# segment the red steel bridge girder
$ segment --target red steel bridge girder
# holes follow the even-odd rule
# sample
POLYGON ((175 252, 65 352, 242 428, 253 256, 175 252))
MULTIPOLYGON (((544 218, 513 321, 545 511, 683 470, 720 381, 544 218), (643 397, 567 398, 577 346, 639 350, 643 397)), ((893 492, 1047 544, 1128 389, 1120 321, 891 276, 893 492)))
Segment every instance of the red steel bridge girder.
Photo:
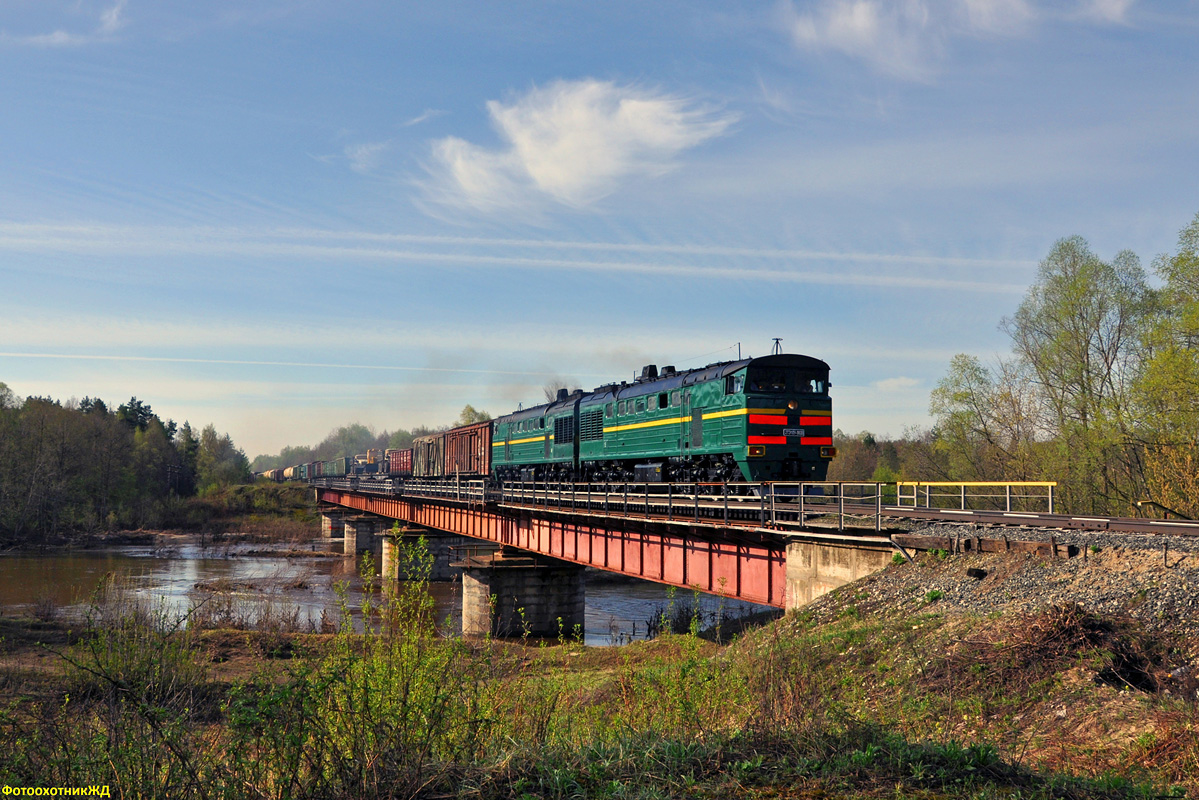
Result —
POLYGON ((734 531, 741 539, 705 537, 686 527, 658 525, 621 517, 601 518, 539 513, 514 509, 497 509, 359 494, 333 489, 317 489, 317 501, 538 553, 567 561, 679 587, 782 608, 785 604, 786 554, 783 542, 745 536, 745 531, 734 531))

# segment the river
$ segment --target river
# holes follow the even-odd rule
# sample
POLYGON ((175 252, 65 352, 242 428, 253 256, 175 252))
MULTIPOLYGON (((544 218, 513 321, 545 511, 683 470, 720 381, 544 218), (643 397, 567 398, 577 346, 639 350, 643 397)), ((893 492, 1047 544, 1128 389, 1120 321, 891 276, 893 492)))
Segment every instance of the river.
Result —
MULTIPOLYGON (((319 540, 296 545, 224 544, 204 546, 191 542, 156 546, 130 545, 67 552, 11 553, 0 556, 0 607, 5 613, 30 614, 71 619, 86 618, 98 585, 115 577, 124 594, 174 620, 198 605, 203 613, 226 619, 252 622, 265 616, 300 630, 321 629, 323 623, 341 619, 341 595, 361 626, 362 582, 358 575, 362 559, 342 556, 340 541, 319 540)), ((586 586, 585 643, 605 647, 647 637, 648 623, 673 608, 698 600, 702 625, 706 627, 720 617, 730 619, 768 609, 762 606, 669 588, 664 585, 591 571, 586 586)), ((439 617, 450 634, 461 614, 461 583, 453 582, 428 584, 439 617)), ((377 574, 378 552, 373 558, 377 574)))

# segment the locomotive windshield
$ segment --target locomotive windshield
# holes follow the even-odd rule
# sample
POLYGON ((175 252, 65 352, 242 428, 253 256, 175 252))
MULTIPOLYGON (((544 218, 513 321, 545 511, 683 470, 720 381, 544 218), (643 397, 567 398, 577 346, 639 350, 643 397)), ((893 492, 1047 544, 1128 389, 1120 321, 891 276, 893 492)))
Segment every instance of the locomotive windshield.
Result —
POLYGON ((758 368, 748 372, 748 391, 755 392, 781 393, 786 390, 787 369, 758 368))
POLYGON ((789 392, 801 394, 825 394, 827 389, 827 375, 813 370, 801 370, 781 368, 759 367, 748 370, 747 379, 747 392, 756 393, 780 393, 789 392))

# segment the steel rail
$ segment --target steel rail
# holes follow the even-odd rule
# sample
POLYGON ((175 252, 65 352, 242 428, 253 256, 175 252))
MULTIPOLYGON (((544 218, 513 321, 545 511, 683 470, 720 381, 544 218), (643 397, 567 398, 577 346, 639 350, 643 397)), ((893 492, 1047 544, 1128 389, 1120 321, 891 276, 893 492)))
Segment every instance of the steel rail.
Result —
POLYGON ((687 483, 681 484, 524 482, 497 488, 483 480, 457 481, 335 478, 310 481, 312 485, 366 494, 518 508, 527 508, 592 516, 624 517, 735 528, 771 529, 783 533, 799 528, 818 529, 829 527, 847 530, 846 519, 863 522, 855 530, 881 530, 883 519, 906 519, 1148 535, 1199 536, 1199 521, 1076 515, 1058 513, 934 507, 887 504, 882 503, 882 484, 822 482, 809 485, 836 489, 835 494, 803 494, 806 484, 736 484, 687 483), (861 497, 846 495, 846 488, 875 489, 873 494, 861 497))

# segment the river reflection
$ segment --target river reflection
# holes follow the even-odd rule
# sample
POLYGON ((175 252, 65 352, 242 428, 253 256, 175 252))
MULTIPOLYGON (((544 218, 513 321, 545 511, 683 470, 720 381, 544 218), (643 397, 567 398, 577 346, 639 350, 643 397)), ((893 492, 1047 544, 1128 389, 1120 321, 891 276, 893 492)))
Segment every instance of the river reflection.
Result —
MULTIPOLYGON (((223 611, 254 620, 264 614, 292 619, 304 629, 320 630, 323 621, 339 620, 343 596, 360 630, 363 584, 358 574, 362 559, 342 556, 340 540, 322 540, 301 545, 289 544, 286 551, 261 545, 201 546, 189 543, 165 547, 127 546, 68 553, 19 553, 0 556, 0 605, 8 614, 55 610, 65 618, 83 619, 97 587, 110 576, 117 578, 132 596, 176 618, 201 603, 210 611, 218 601, 223 611)), ((649 623, 673 605, 690 604, 697 598, 705 626, 720 613, 727 619, 766 609, 762 606, 683 591, 674 592, 659 584, 610 577, 603 573, 589 573, 586 591, 585 640, 588 645, 611 645, 647 637, 649 623)), ((429 584, 439 619, 448 633, 457 633, 461 607, 461 585, 455 582, 429 584)), ((373 554, 377 575, 380 554, 373 554)))

